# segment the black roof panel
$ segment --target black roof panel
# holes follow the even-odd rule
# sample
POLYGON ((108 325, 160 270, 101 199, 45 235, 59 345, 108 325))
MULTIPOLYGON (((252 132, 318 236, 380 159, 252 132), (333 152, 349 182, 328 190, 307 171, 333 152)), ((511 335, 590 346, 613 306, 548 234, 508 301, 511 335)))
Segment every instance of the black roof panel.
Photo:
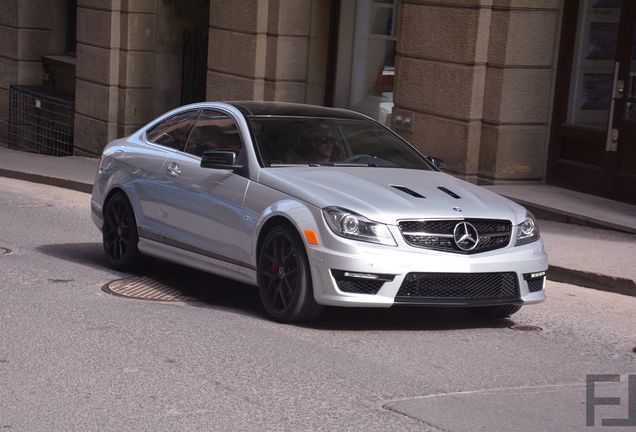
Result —
POLYGON ((348 110, 303 104, 281 102, 259 101, 228 101, 227 103, 239 109, 244 116, 255 115, 268 115, 291 116, 324 117, 352 119, 368 119, 361 114, 348 110))

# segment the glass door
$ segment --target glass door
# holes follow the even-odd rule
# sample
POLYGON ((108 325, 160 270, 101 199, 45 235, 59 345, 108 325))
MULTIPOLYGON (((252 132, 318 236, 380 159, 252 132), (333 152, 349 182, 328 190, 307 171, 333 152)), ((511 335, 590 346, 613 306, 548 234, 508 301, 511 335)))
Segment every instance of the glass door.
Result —
POLYGON ((340 23, 338 37, 338 51, 334 98, 334 106, 351 109, 360 112, 387 124, 393 105, 393 95, 397 33, 397 19, 400 0, 359 0, 355 1, 342 1, 340 9, 340 23))
POLYGON ((565 5, 561 52, 555 99, 555 109, 548 178, 550 182, 587 192, 625 201, 636 202, 636 191, 629 195, 628 191, 636 177, 635 125, 636 121, 636 81, 631 81, 632 74, 636 74, 634 40, 636 2, 631 0, 566 0, 565 5))
POLYGON ((626 14, 631 21, 631 25, 626 25, 621 29, 618 58, 616 65, 616 78, 613 90, 613 113, 611 127, 608 132, 607 148, 613 152, 613 161, 611 168, 614 173, 612 188, 612 196, 618 199, 629 202, 636 202, 636 24, 636 2, 631 0, 626 14))

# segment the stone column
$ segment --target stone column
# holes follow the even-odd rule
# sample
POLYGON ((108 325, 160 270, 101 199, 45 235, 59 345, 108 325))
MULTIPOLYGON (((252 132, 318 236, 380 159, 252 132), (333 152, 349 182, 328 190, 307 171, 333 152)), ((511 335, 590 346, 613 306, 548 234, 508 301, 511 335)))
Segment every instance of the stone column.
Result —
POLYGON ((117 0, 79 0, 77 9, 76 86, 75 139, 74 147, 77 154, 90 153, 98 154, 109 141, 117 137, 117 127, 120 65, 121 27, 121 2, 117 0))
POLYGON ((268 30, 266 60, 266 72, 265 99, 282 101, 303 103, 306 99, 309 46, 311 27, 311 0, 280 0, 269 2, 268 17, 268 30))
POLYGON ((224 0, 211 0, 210 9, 210 23, 208 48, 207 100, 244 100, 263 99, 265 86, 265 66, 269 0, 246 0, 239 2, 228 2, 224 0))
POLYGON ((312 0, 248 0, 232 3, 222 0, 211 0, 207 92, 207 100, 271 100, 323 104, 326 72, 330 1, 312 0))
POLYGON ((479 166, 479 181, 485 183, 544 180, 546 175, 553 93, 553 85, 556 67, 560 0, 501 0, 495 2, 492 13, 491 32, 488 54, 488 64, 484 100, 481 148, 479 166))
POLYGON ((151 115, 154 84, 155 56, 154 50, 155 36, 155 0, 135 1, 107 0, 78 0, 78 7, 75 136, 75 149, 78 154, 87 153, 98 154, 109 141, 127 135, 146 122, 151 115))
POLYGON ((556 41, 560 0, 405 0, 402 4, 398 37, 394 121, 397 114, 413 114, 413 131, 398 131, 426 153, 443 158, 449 171, 472 181, 490 183, 501 180, 532 180, 542 178, 548 140, 547 135, 556 41))
POLYGON ((485 85, 487 49, 490 31, 491 8, 482 4, 490 1, 453 1, 429 2, 408 0, 402 4, 398 32, 396 68, 395 114, 400 108, 414 112, 412 132, 399 131, 406 138, 428 154, 443 158, 450 172, 462 174, 475 173, 478 169, 483 101, 483 90, 485 85))

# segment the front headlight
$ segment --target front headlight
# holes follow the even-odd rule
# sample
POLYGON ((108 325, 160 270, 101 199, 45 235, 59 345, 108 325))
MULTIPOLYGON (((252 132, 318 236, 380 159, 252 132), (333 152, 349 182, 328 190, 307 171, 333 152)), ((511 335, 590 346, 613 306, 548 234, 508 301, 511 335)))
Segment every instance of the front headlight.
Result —
POLYGON ((397 246, 395 241, 387 226, 383 224, 371 221, 363 216, 343 208, 335 207, 328 207, 323 210, 323 214, 328 226, 337 235, 356 240, 393 246, 397 246))
POLYGON ((540 238, 540 234, 538 225, 537 225, 535 217, 529 212, 527 212, 525 220, 521 224, 517 225, 517 235, 515 245, 516 246, 524 245, 535 241, 540 238))

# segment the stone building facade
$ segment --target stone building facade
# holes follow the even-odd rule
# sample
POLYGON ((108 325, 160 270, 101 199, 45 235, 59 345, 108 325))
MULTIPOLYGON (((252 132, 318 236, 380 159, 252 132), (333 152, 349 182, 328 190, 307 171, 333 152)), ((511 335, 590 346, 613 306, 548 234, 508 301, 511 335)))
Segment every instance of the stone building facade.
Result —
POLYGON ((550 170, 558 141, 553 123, 558 102, 562 28, 567 19, 575 22, 583 9, 611 15, 621 0, 98 0, 2 0, 11 5, 0 9, 0 139, 6 143, 8 89, 11 84, 42 84, 47 55, 66 58, 73 73, 53 70, 55 82, 75 95, 75 151, 79 154, 98 154, 107 142, 130 133, 157 115, 184 102, 187 65, 201 60, 185 59, 184 31, 207 35, 203 67, 198 65, 204 91, 198 98, 212 100, 274 100, 344 107, 362 111, 383 121, 423 151, 444 159, 449 172, 477 183, 525 182, 551 182, 550 170), (66 57, 69 47, 63 43, 73 17, 69 7, 77 12, 75 54, 66 57))

